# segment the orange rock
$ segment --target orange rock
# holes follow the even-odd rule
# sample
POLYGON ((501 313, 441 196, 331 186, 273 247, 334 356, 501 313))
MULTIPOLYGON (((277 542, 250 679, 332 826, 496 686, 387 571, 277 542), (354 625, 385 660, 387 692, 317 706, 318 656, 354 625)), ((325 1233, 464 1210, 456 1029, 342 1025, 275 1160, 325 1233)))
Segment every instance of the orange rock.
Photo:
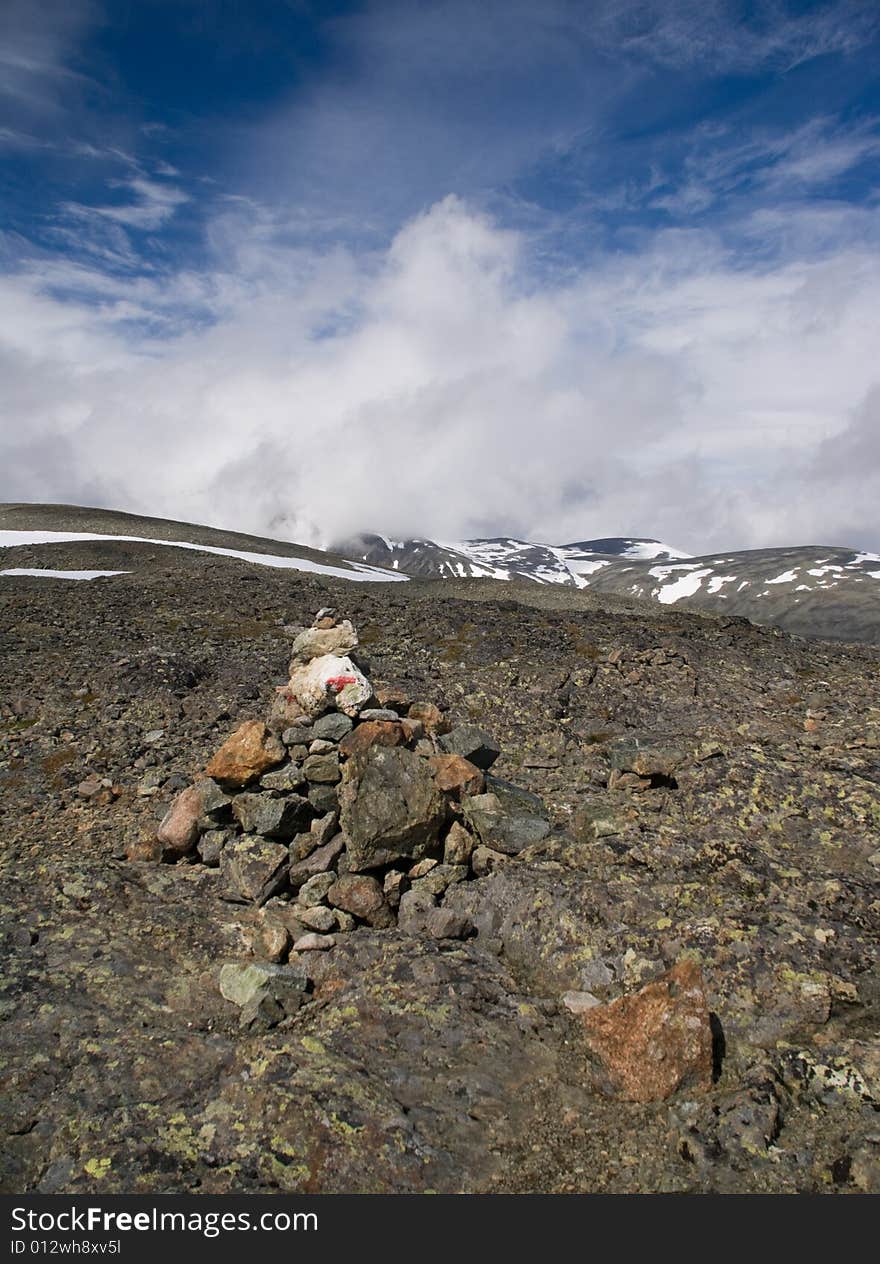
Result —
POLYGON ((470 795, 477 795, 483 792, 486 780, 481 770, 460 755, 454 754, 438 754, 430 756, 428 762, 432 769, 436 786, 442 791, 456 795, 463 793, 470 795))
POLYGON ((208 776, 228 787, 235 788, 243 787, 286 758, 286 751, 282 742, 260 721, 246 721, 231 735, 207 765, 205 771, 208 776))
POLYGON ((606 1091, 629 1101, 644 1102, 665 1100, 683 1085, 690 1091, 707 1091, 712 1085, 713 1039, 701 971, 697 964, 686 959, 638 991, 607 1004, 594 1007, 579 1016, 587 1046, 599 1064, 606 1091))
POLYGON ((402 724, 390 721, 364 721, 343 738, 339 745, 340 754, 347 757, 362 753, 374 745, 394 747, 405 745, 406 739, 402 724))
POLYGON ((450 728, 449 722, 436 705, 429 702, 418 701, 412 703, 408 712, 408 718, 421 721, 426 733, 433 735, 446 734, 450 728))

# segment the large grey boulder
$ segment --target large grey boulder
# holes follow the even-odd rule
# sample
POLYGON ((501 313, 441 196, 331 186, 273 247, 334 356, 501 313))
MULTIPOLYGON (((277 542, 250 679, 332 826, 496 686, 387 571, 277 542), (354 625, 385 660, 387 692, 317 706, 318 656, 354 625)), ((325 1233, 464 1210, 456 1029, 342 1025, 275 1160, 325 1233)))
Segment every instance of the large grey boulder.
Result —
POLYGON ((361 755, 350 759, 344 768, 339 794, 341 830, 345 833, 351 872, 357 872, 382 866, 404 857, 421 858, 436 844, 446 816, 446 802, 436 786, 426 761, 413 752, 401 747, 373 746, 361 755))
POLYGON ((462 797, 462 808, 465 819, 484 847, 509 855, 517 854, 525 848, 546 838, 550 831, 550 823, 545 805, 539 797, 522 788, 494 777, 487 777, 485 794, 462 797))

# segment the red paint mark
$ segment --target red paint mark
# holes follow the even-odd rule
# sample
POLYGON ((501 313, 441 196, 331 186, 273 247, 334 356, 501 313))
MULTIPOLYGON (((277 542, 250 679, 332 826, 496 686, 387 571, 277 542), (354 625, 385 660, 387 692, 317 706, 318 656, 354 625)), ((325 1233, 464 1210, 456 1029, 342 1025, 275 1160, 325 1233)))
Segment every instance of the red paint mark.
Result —
POLYGON ((357 684, 357 677, 350 675, 341 675, 333 677, 327 679, 326 683, 328 687, 338 694, 345 686, 352 684, 357 684))

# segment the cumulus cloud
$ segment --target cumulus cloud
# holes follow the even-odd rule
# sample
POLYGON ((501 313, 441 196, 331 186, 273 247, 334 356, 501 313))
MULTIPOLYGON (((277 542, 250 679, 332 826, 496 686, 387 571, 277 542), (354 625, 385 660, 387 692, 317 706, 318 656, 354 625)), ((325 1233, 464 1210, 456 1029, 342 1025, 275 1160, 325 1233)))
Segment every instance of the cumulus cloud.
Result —
POLYGON ((0 495, 4 499, 100 503, 326 545, 361 529, 452 538, 473 534, 512 534, 557 542, 610 534, 652 534, 691 551, 815 540, 877 548, 877 311, 880 252, 854 244, 807 259, 743 267, 710 232, 660 233, 631 255, 597 260, 559 283, 534 272, 527 239, 451 196, 405 224, 383 252, 312 251, 287 243, 284 227, 250 203, 233 203, 214 226, 212 268, 125 280, 78 266, 34 262, 0 283, 0 379, 4 396, 0 429, 0 495))

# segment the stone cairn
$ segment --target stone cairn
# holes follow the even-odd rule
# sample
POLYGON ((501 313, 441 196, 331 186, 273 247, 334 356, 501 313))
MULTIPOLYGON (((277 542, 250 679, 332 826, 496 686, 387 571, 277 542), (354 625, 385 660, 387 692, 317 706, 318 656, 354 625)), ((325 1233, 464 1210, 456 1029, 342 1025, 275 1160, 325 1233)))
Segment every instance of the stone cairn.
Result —
POLYGON ((352 624, 326 609, 294 639, 288 684, 279 688, 265 723, 251 720, 238 727, 208 763, 203 777, 180 793, 153 836, 139 844, 139 858, 169 862, 185 859, 220 869, 223 898, 260 907, 261 954, 275 963, 297 954, 332 949, 338 936, 363 925, 376 929, 398 926, 403 932, 439 938, 465 938, 474 932, 467 919, 442 905, 448 887, 488 873, 500 862, 548 834, 550 827, 541 799, 488 773, 501 751, 489 734, 470 723, 453 727, 434 703, 412 700, 399 687, 374 688, 357 662, 358 635, 352 624))
MULTIPOLYGON (((538 797, 489 773, 501 750, 488 733, 471 724, 452 727, 437 705, 411 699, 398 687, 373 687, 357 661, 358 636, 352 624, 326 608, 294 639, 288 683, 278 689, 266 722, 248 721, 238 727, 207 764, 204 776, 180 793, 154 834, 136 844, 130 859, 197 862, 220 870, 223 899, 256 907, 258 961, 223 963, 218 978, 221 995, 239 1007, 242 1027, 263 1031, 295 1013, 308 996, 319 953, 335 948, 339 938, 362 927, 449 940, 468 938, 476 931, 469 919, 443 902, 455 885, 487 875, 551 831, 545 807, 538 797)), ((685 1083, 694 1092, 712 1085, 712 1034, 700 969, 686 959, 635 993, 601 1005, 591 993, 569 992, 560 999, 579 1025, 604 1090, 634 1101, 662 1100, 685 1083)))

